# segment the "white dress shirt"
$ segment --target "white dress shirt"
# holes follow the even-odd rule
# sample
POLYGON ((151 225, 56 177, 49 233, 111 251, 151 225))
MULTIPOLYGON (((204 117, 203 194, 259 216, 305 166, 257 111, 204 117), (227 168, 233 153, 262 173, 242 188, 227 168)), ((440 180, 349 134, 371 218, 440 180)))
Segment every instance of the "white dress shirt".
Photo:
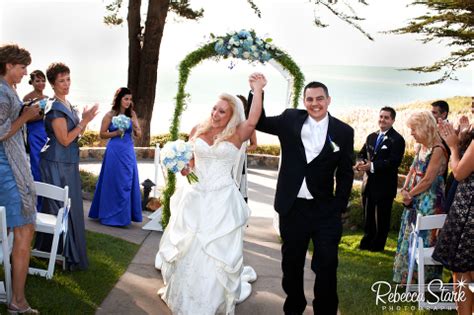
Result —
MULTIPOLYGON (((301 132, 301 137, 305 150, 306 160, 308 164, 315 158, 319 155, 323 148, 326 141, 327 136, 328 124, 329 122, 328 113, 324 118, 318 122, 309 116, 307 118, 303 125, 301 132)), ((314 198, 308 190, 306 182, 306 178, 304 178, 301 186, 297 196, 299 198, 308 199, 312 199, 314 198)))

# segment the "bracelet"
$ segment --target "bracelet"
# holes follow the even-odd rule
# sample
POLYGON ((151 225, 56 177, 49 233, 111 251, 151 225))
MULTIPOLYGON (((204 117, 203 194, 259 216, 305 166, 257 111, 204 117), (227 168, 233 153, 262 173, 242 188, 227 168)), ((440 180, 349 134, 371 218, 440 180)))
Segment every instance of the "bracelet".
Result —
POLYGON ((78 127, 81 131, 85 128, 80 124, 77 124, 76 127, 78 127))

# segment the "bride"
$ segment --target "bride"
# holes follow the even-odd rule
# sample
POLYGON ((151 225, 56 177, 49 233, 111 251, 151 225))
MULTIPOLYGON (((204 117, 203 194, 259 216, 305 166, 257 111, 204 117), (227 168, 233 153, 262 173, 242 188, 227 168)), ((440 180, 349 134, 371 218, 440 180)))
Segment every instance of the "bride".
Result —
POLYGON ((210 117, 191 131, 190 138, 194 143, 194 158, 189 165, 200 179, 198 183, 182 187, 171 198, 171 218, 161 240, 155 263, 156 268, 161 270, 165 286, 157 292, 175 315, 184 314, 234 314, 235 304, 247 298, 251 292, 250 282, 256 280, 256 273, 250 266, 243 266, 243 242, 244 228, 250 215, 250 210, 239 191, 232 174, 240 174, 235 169, 246 145, 242 144, 249 139, 256 126, 262 110, 262 92, 267 80, 260 74, 253 74, 249 81, 255 94, 248 119, 245 120, 243 105, 239 99, 229 94, 222 94, 212 110, 210 117))

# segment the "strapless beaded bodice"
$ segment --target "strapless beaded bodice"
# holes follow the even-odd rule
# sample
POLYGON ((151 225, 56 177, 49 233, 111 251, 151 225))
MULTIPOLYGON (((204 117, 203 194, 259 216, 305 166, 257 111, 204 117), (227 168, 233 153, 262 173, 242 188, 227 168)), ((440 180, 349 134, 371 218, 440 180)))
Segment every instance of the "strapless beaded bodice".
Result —
POLYGON ((199 179, 199 182, 195 186, 196 189, 209 191, 210 190, 216 190, 235 183, 231 174, 232 170, 240 151, 231 143, 227 141, 220 142, 217 145, 209 146, 203 139, 197 138, 194 144, 195 172, 199 179))

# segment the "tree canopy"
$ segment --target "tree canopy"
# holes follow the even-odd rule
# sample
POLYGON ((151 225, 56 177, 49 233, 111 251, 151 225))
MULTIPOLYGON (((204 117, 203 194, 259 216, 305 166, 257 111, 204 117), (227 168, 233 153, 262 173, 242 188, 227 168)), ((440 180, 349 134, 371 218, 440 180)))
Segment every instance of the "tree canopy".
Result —
POLYGON ((408 68, 408 70, 431 73, 432 72, 442 72, 442 76, 432 81, 414 84, 417 85, 431 85, 441 83, 449 79, 456 80, 455 71, 461 68, 467 67, 474 59, 474 48, 473 44, 474 36, 474 0, 419 0, 413 1, 412 5, 421 5, 426 6, 429 11, 425 14, 415 18, 406 26, 391 31, 391 33, 400 34, 407 34, 411 33, 423 35, 422 43, 434 41, 445 42, 453 49, 449 56, 437 61, 433 65, 408 68))

